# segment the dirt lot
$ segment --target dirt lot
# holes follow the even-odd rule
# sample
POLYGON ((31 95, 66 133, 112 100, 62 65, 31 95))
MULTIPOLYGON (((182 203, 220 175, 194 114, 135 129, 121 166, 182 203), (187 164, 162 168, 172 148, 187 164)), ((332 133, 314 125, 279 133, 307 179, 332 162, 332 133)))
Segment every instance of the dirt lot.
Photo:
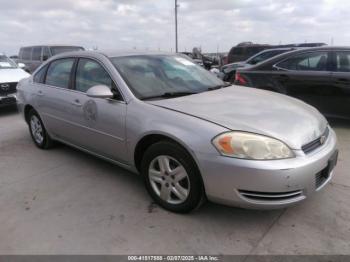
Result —
POLYGON ((48 151, 38 150, 31 141, 27 127, 16 109, 4 109, 0 109, 0 254, 7 254, 247 254, 350 254, 350 122, 332 122, 338 135, 340 151, 340 158, 332 183, 311 198, 296 206, 287 209, 271 211, 256 211, 225 207, 209 203, 191 215, 179 215, 167 212, 154 205, 144 189, 141 179, 136 175, 86 154, 62 145, 48 151))

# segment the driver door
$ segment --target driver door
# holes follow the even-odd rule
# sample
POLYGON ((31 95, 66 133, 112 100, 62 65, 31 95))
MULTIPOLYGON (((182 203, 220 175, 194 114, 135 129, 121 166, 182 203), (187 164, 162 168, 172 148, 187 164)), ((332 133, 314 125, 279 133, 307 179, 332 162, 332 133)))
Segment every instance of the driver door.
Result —
POLYGON ((126 104, 122 99, 120 94, 117 88, 109 74, 100 63, 94 60, 86 58, 80 58, 77 64, 75 77, 73 81, 73 88, 71 98, 71 103, 74 107, 72 115, 73 120, 76 126, 75 140, 78 146, 104 157, 123 163, 127 163, 126 150, 126 135, 125 130, 126 104), (91 98, 86 95, 86 90, 96 85, 107 85, 116 95, 114 99, 91 98))

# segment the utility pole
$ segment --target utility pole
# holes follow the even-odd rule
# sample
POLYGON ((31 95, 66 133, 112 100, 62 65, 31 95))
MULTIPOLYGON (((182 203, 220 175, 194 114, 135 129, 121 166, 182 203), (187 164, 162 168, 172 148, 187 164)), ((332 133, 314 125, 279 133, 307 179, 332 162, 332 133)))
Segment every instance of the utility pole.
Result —
POLYGON ((178 33, 177 18, 177 8, 179 7, 177 3, 177 0, 175 0, 175 51, 177 54, 178 50, 178 33))

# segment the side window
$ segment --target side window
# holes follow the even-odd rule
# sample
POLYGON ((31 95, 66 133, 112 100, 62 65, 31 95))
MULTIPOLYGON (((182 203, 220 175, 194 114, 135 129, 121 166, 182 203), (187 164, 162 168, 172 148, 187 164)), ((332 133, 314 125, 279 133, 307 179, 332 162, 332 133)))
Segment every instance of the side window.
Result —
POLYGON ((313 53, 309 53, 297 55, 282 62, 276 65, 279 67, 284 69, 302 71, 327 71, 328 66, 327 65, 328 56, 327 52, 311 52, 313 53))
POLYGON ((350 52, 337 52, 336 55, 336 66, 335 70, 338 72, 350 72, 350 52))
POLYGON ((32 48, 23 48, 22 53, 22 59, 25 60, 30 60, 31 58, 31 52, 32 48))
POLYGON ((72 58, 69 58, 65 59, 59 59, 52 62, 51 62, 47 71, 45 84, 64 88, 68 88, 69 86, 70 77, 72 69, 74 63, 74 59, 72 58))
POLYGON ((113 86, 112 83, 113 83, 111 78, 109 75, 102 66, 98 63, 94 61, 89 59, 81 58, 79 61, 77 68, 76 74, 75 89, 82 92, 85 92, 90 88, 96 85, 105 85, 111 88, 111 90, 113 86))
POLYGON ((43 47, 43 50, 42 59, 40 60, 45 61, 50 57, 50 55, 48 47, 43 47))
POLYGON ((40 61, 41 59, 41 47, 34 47, 32 50, 32 60, 36 61, 40 61))
POLYGON ((47 66, 42 67, 35 75, 34 74, 33 81, 36 83, 44 83, 44 79, 47 68, 47 66))

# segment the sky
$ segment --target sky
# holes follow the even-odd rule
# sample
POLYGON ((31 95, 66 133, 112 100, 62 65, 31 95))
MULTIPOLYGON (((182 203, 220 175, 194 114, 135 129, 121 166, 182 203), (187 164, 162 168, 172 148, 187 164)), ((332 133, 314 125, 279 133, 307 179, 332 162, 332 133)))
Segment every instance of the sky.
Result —
MULTIPOLYGON (((0 52, 4 52, 10 55, 17 54, 20 46, 46 44, 59 44, 80 45, 86 48, 97 48, 101 50, 152 50, 175 51, 174 0, 0 0, 0 52)), ((247 41, 258 43, 279 44, 313 42, 322 42, 337 45, 350 45, 350 23, 349 16, 350 4, 349 0, 230 0, 178 0, 178 19, 179 51, 191 51, 194 46, 201 47, 203 52, 227 52, 233 46, 240 42, 247 41)))

